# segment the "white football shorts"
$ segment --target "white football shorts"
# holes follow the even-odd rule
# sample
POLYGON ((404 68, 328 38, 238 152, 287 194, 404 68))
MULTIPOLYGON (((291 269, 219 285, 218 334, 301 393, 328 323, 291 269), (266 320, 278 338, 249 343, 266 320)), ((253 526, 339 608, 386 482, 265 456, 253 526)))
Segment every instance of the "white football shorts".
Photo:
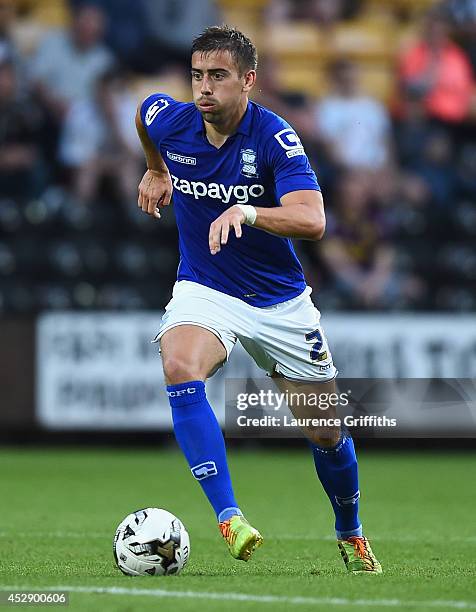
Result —
POLYGON ((191 281, 182 280, 175 283, 171 301, 167 304, 159 332, 154 340, 155 343, 170 329, 185 324, 197 325, 210 331, 216 335, 225 347, 228 359, 237 339, 260 368, 270 375, 276 372, 289 380, 326 382, 336 377, 337 373, 325 335, 320 325, 320 312, 314 305, 310 297, 312 290, 309 286, 298 296, 292 299, 272 306, 260 308, 250 305, 239 299, 191 281))

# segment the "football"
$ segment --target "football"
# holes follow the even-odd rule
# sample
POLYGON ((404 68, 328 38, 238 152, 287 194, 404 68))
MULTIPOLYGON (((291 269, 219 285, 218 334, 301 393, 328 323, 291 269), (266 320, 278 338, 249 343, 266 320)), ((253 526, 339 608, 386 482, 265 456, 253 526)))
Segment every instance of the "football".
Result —
POLYGON ((113 549, 114 558, 119 569, 125 574, 130 576, 147 575, 153 576, 179 574, 187 562, 190 552, 190 543, 189 536, 182 522, 171 513, 163 509, 153 508, 145 508, 134 512, 127 516, 119 525, 114 536, 113 549))

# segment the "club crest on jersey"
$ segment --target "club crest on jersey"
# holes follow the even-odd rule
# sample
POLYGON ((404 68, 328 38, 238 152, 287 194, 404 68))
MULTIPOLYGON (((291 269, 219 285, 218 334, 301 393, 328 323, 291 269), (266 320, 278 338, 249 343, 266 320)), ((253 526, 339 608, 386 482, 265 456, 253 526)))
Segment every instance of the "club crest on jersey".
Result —
POLYGON ((289 159, 296 156, 305 155, 304 149, 302 145, 301 141, 296 133, 290 128, 286 128, 273 135, 280 145, 286 152, 286 155, 289 159))
POLYGON ((241 155, 240 164, 241 162, 241 174, 249 178, 258 178, 259 176, 257 170, 257 156, 256 152, 251 149, 242 149, 240 153, 241 155))
POLYGON ((150 126, 159 113, 167 107, 170 103, 165 99, 161 98, 154 101, 152 105, 147 110, 145 118, 145 122, 147 126, 150 126))

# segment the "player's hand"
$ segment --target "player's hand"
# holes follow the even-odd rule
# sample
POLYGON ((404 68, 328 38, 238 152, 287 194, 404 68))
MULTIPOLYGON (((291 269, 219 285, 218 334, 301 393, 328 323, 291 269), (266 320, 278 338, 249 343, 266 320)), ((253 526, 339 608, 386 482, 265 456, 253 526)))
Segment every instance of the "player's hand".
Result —
POLYGON ((172 184, 169 172, 161 172, 154 170, 147 170, 140 183, 138 189, 139 194, 138 199, 138 207, 148 214, 157 218, 161 217, 159 209, 170 204, 172 193, 172 184))
POLYGON ((223 213, 210 225, 209 236, 209 246, 211 254, 214 255, 218 253, 221 249, 221 245, 225 245, 228 241, 229 231, 232 226, 238 239, 242 236, 242 230, 241 226, 245 219, 245 215, 243 211, 236 206, 232 206, 223 213))

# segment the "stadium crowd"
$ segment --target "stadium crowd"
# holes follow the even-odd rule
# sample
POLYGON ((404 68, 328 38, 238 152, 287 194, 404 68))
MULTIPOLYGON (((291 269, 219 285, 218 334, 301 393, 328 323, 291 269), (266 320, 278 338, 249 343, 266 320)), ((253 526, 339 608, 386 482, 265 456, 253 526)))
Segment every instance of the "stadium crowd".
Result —
POLYGON ((318 305, 326 310, 475 310, 476 304, 476 1, 472 0, 384 0, 241 0, 136 0, 132 12, 128 0, 0 0, 0 312, 29 313, 52 308, 162 308, 169 297, 177 266, 176 235, 172 208, 158 221, 140 213, 136 205, 137 186, 145 166, 133 122, 137 102, 151 91, 163 90, 181 99, 188 99, 189 46, 193 36, 210 24, 225 21, 248 32, 261 53, 257 88, 252 98, 287 118, 300 134, 323 189, 328 215, 325 241, 296 244, 310 283, 315 287, 318 305))

